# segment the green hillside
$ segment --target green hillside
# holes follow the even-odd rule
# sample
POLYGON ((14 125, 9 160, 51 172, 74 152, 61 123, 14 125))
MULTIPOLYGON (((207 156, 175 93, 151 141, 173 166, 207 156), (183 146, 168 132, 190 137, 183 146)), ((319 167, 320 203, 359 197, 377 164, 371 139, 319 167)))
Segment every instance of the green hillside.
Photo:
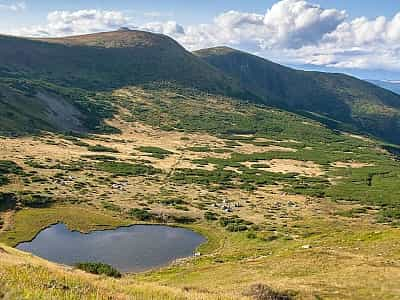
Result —
POLYGON ((326 124, 331 128, 368 134, 393 143, 400 143, 400 96, 366 82, 344 75, 293 70, 252 55, 228 48, 217 48, 201 50, 193 54, 187 51, 175 41, 167 36, 139 31, 121 30, 117 31, 62 38, 30 39, 0 36, 0 81, 4 83, 1 104, 4 108, 0 119, 3 134, 21 131, 53 130, 62 131, 80 131, 101 130, 104 119, 113 116, 113 105, 107 94, 114 89, 126 86, 138 86, 154 83, 172 83, 184 87, 195 88, 203 92, 228 96, 277 107, 310 117, 326 124), (43 90, 49 90, 58 97, 43 97, 43 90), (63 114, 57 115, 57 108, 63 110, 63 114), (14 92, 7 91, 10 86, 14 92), (100 92, 104 93, 98 98, 100 92))
POLYGON ((341 74, 333 74, 317 72, 309 72, 291 69, 247 53, 224 47, 200 50, 194 53, 226 74, 240 81, 241 87, 249 90, 260 98, 264 103, 308 115, 338 129, 347 129, 351 128, 396 143, 400 143, 400 96, 391 92, 356 78, 341 74))
POLYGON ((241 95, 240 90, 236 89, 230 79, 205 62, 186 50, 171 38, 161 35, 138 31, 120 30, 121 31, 110 32, 60 39, 28 39, 5 36, 0 36, 0 77, 29 78, 40 79, 64 86, 80 88, 91 90, 105 90, 133 84, 141 84, 156 81, 171 81, 184 85, 188 85, 212 92, 227 93, 241 95))
POLYGON ((43 130, 47 131, 68 132, 115 132, 115 130, 109 126, 105 125, 104 120, 113 116, 115 110, 112 104, 108 99, 106 95, 73 88, 66 88, 41 81, 11 78, 0 78, 0 134, 5 136, 38 133, 43 130))

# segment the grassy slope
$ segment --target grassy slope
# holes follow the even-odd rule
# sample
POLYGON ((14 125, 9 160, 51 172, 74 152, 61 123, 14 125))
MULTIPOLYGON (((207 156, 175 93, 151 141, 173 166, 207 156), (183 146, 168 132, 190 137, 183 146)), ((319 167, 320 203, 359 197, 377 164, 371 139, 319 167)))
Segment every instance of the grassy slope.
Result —
POLYGON ((114 129, 104 126, 104 120, 113 116, 115 111, 111 102, 107 100, 107 95, 91 92, 85 90, 72 88, 66 88, 38 80, 10 78, 0 78, 0 135, 17 135, 37 133, 42 130, 58 132, 72 132, 83 133, 99 131, 106 132, 114 129))
MULTIPOLYGON (((335 185, 320 186, 316 185, 315 189, 321 191, 323 195, 331 196, 337 199, 361 201, 365 203, 397 207, 399 203, 399 195, 394 187, 398 184, 399 177, 398 164, 391 155, 382 153, 377 142, 359 140, 331 130, 315 122, 284 111, 243 104, 238 102, 222 98, 210 100, 210 105, 191 100, 197 96, 199 101, 203 99, 201 94, 190 98, 185 98, 185 89, 177 92, 157 88, 149 90, 150 94, 147 98, 140 90, 131 89, 131 95, 127 97, 122 93, 115 98, 133 114, 132 120, 136 120, 171 130, 204 131, 238 140, 243 143, 268 146, 275 144, 270 142, 258 143, 256 139, 261 138, 280 140, 295 140, 301 143, 274 143, 278 145, 296 148, 295 152, 270 151, 263 153, 234 153, 228 158, 213 158, 212 155, 206 159, 197 161, 199 163, 211 163, 223 168, 229 166, 238 166, 247 171, 240 163, 248 161, 254 162, 275 159, 292 159, 306 161, 312 161, 326 167, 329 176, 340 178, 335 185), (355 161, 367 164, 364 168, 336 169, 331 167, 336 161, 345 162, 355 161), (251 134, 248 138, 228 137, 233 134, 251 134)), ((295 192, 304 193, 311 192, 314 186, 312 182, 289 181, 295 192)), ((231 175, 253 183, 249 177, 231 175)), ((276 176, 272 180, 280 178, 276 176)))
POLYGON ((236 93, 241 91, 236 89, 229 79, 217 70, 186 50, 173 40, 165 36, 137 31, 122 31, 103 33, 63 39, 33 40, 4 36, 0 37, 0 69, 2 77, 20 77, 46 80, 59 85, 76 87, 94 90, 102 90, 132 84, 140 84, 155 81, 173 81, 180 84, 194 86, 208 91, 236 93))
MULTIPOLYGON (((8 81, 34 81, 38 84, 45 85, 53 84, 74 89, 79 88, 91 91, 102 91, 129 85, 137 85, 155 82, 173 82, 180 85, 218 94, 228 95, 259 102, 306 114, 335 128, 359 131, 373 135, 391 142, 398 143, 400 96, 370 84, 351 77, 338 74, 296 71, 248 54, 226 48, 209 49, 198 51, 195 55, 187 51, 176 42, 166 36, 137 31, 121 30, 119 31, 72 37, 51 39, 25 39, 6 36, 0 36, 0 79, 8 81)), ((44 120, 40 115, 35 118, 22 110, 23 116, 19 117, 23 124, 34 123, 32 127, 45 128, 54 127, 54 120, 44 120)), ((92 117, 92 110, 83 110, 78 106, 83 115, 92 117)), ((7 102, 13 102, 14 96, 8 96, 7 102)), ((35 107, 40 107, 40 103, 32 103, 35 107)))
POLYGON ((39 90, 34 94, 30 94, 26 91, 13 87, 6 83, 0 84, 0 134, 6 135, 27 132, 35 133, 41 130, 78 131, 86 131, 87 127, 85 123, 86 118, 71 102, 67 101, 55 93, 48 92, 43 90, 39 90))
POLYGON ((264 103, 296 111, 307 111, 319 114, 339 122, 337 123, 324 119, 330 126, 343 127, 342 122, 359 130, 396 143, 400 143, 399 134, 400 130, 399 121, 400 97, 391 92, 355 78, 341 74, 332 74, 316 72, 308 72, 290 69, 253 55, 227 48, 213 48, 194 52, 199 56, 222 71, 229 76, 240 80, 242 87, 251 91, 263 99, 264 103))
POLYGON ((155 81, 163 82, 168 81, 183 85, 196 87, 205 91, 241 96, 245 97, 250 95, 238 88, 235 82, 179 45, 173 40, 165 36, 138 31, 127 31, 120 31, 58 39, 26 39, 0 35, 0 126, 0 134, 12 135, 42 130, 87 132, 104 130, 103 120, 112 116, 112 104, 97 97, 95 91, 101 91, 132 84, 143 84, 155 81), (41 97, 44 91, 46 98, 41 97))

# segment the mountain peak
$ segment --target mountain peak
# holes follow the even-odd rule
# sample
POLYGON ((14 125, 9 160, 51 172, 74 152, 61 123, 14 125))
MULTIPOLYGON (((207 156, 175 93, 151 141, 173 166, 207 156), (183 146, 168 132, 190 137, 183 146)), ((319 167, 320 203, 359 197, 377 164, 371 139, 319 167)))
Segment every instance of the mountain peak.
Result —
POLYGON ((145 31, 134 30, 127 27, 122 27, 115 31, 105 32, 58 38, 52 38, 38 39, 38 40, 50 43, 57 43, 72 46, 87 46, 109 48, 118 48, 147 47, 155 46, 172 47, 181 46, 170 37, 160 34, 153 33, 145 31))
POLYGON ((132 30, 128 27, 121 27, 117 30, 120 31, 130 31, 132 30))
POLYGON ((218 47, 214 47, 203 49, 194 52, 198 55, 200 56, 205 55, 223 55, 231 53, 241 52, 242 51, 226 46, 216 46, 218 47))

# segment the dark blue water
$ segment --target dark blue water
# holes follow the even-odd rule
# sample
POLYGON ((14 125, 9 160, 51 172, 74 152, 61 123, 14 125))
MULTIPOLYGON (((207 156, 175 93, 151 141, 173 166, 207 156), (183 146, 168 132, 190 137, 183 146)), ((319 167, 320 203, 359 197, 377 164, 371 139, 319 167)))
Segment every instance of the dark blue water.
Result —
POLYGON ((139 272, 166 265, 176 259, 192 256, 196 248, 206 241, 204 237, 192 231, 185 229, 165 226, 151 225, 137 225, 129 227, 122 227, 114 230, 96 231, 86 234, 68 230, 64 224, 56 224, 40 232, 33 241, 19 244, 17 248, 24 251, 29 252, 51 261, 68 265, 73 265, 78 262, 100 262, 112 265, 119 270, 123 272, 139 272))

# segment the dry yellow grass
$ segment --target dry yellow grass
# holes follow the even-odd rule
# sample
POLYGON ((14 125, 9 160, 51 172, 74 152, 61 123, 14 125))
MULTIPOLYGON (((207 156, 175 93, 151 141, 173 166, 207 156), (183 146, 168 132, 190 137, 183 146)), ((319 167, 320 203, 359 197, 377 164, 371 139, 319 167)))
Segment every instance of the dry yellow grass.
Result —
MULTIPOLYGON (((288 195, 282 192, 282 186, 259 187, 255 192, 249 192, 235 188, 219 191, 211 191, 201 185, 178 185, 167 179, 178 168, 201 168, 191 163, 193 159, 212 157, 228 158, 231 153, 209 153, 190 151, 189 147, 206 146, 219 149, 225 145, 222 139, 205 134, 189 134, 178 132, 165 132, 137 123, 133 125, 114 119, 111 124, 122 129, 122 134, 110 136, 100 135, 80 140, 91 145, 99 144, 117 149, 118 153, 101 153, 117 157, 119 161, 149 160, 153 166, 162 169, 164 173, 149 177, 138 177, 115 178, 110 174, 90 169, 63 172, 72 179, 64 184, 50 180, 44 184, 38 182, 24 183, 20 177, 13 177, 10 185, 1 187, 1 191, 24 191, 51 192, 62 199, 79 199, 82 203, 51 208, 2 213, 1 217, 6 220, 6 225, 0 233, 0 240, 9 244, 33 237, 37 231, 54 222, 63 221, 73 228, 85 231, 96 228, 100 225, 116 226, 127 223, 125 212, 131 208, 146 206, 154 212, 203 218, 204 208, 224 216, 235 214, 264 228, 255 239, 248 238, 246 233, 230 233, 213 223, 202 222, 189 226, 212 237, 212 245, 205 245, 200 258, 186 261, 149 273, 125 276, 121 281, 90 275, 28 255, 4 246, 0 253, 0 286, 5 284, 11 298, 42 299, 220 299, 246 299, 242 294, 254 283, 267 284, 278 290, 291 290, 297 292, 298 299, 400 299, 399 230, 374 223, 374 210, 351 219, 335 214, 358 206, 354 204, 336 202, 297 195, 288 195), (137 150, 141 146, 161 147, 174 153, 163 159, 153 158, 137 150), (162 204, 157 200, 172 197, 186 200, 186 211, 162 204), (218 206, 224 200, 231 204, 233 212, 229 215, 218 206), (104 201, 119 206, 122 211, 109 211, 103 207, 104 201), (123 189, 112 189, 112 182, 125 182, 123 189), (83 181, 88 187, 78 190, 73 185, 83 181), (111 181, 98 181, 101 176, 111 181)), ((15 161, 27 172, 36 171, 38 176, 48 178, 55 175, 59 170, 33 168, 26 162, 30 159, 45 164, 67 163, 82 160, 82 156, 96 154, 61 137, 49 134, 42 136, 0 140, 0 154, 3 159, 15 161)), ((267 171, 286 173, 293 172, 308 176, 324 175, 322 167, 312 162, 303 162, 292 160, 275 159, 268 161, 258 161, 268 165, 267 171)), ((291 148, 275 146, 257 146, 241 143, 232 150, 241 153, 275 151, 295 151, 291 148)), ((357 162, 339 163, 335 167, 361 167, 357 162)), ((202 167, 211 170, 213 165, 202 167)), ((253 162, 243 162, 250 167, 253 162)), ((261 138, 258 142, 269 142, 261 138)))

